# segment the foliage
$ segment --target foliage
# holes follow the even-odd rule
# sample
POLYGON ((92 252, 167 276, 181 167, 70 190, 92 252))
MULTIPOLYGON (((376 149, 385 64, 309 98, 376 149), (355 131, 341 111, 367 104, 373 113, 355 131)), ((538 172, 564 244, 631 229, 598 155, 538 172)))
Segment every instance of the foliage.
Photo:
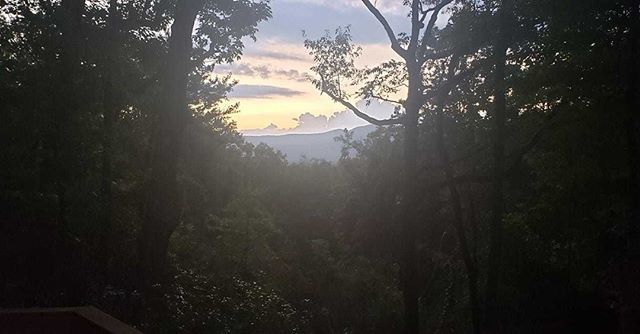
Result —
MULTIPOLYGON (((258 22, 271 16, 267 1, 205 1, 194 36, 193 67, 188 84, 189 118, 178 170, 180 220, 169 247, 170 280, 153 288, 159 299, 140 289, 136 275, 138 244, 149 174, 150 140, 163 71, 167 66, 167 37, 176 1, 115 1, 120 18, 112 29, 108 1, 87 1, 77 38, 79 63, 71 78, 72 95, 61 87, 66 36, 61 35, 62 1, 0 1, 0 272, 0 306, 16 308, 93 304, 148 332, 303 333, 391 333, 403 330, 400 262, 401 190, 404 132, 400 126, 379 127, 363 141, 355 141, 347 130, 339 140, 345 145, 341 160, 335 164, 311 159, 292 165, 283 154, 263 144, 255 146, 243 140, 230 116, 242 107, 225 100, 235 82, 232 77, 211 75, 216 64, 235 61, 242 55, 244 37, 255 38, 258 22), (62 209, 51 161, 60 155, 51 138, 64 135, 68 159, 62 164, 69 177, 62 209), (118 109, 112 131, 111 175, 104 176, 105 109, 109 104, 118 109), (61 127, 55 111, 70 100, 68 124, 61 127), (107 77, 116 82, 112 101, 104 98, 107 77), (112 214, 107 231, 102 218, 106 209, 112 214), (112 194, 105 198, 105 182, 112 194)), ((630 32, 630 13, 625 1, 551 1, 513 0, 505 75, 507 116, 503 269, 499 293, 504 312, 503 332, 616 332, 622 307, 615 268, 624 256, 630 215, 630 174, 629 107, 625 98, 629 68, 638 60, 627 61, 626 51, 634 41, 630 32)), ((500 1, 456 1, 446 8, 451 17, 425 41, 430 58, 421 69, 424 95, 444 87, 451 63, 462 77, 439 104, 428 102, 420 106, 419 122, 417 196, 420 305, 426 312, 421 327, 429 332, 470 332, 472 327, 467 272, 455 232, 455 206, 437 147, 439 115, 461 202, 465 235, 482 285, 486 282, 490 236, 495 67, 493 62, 500 1)), ((314 59, 315 87, 341 99, 383 100, 398 106, 393 121, 398 120, 406 101, 395 99, 406 90, 409 72, 405 63, 394 58, 370 68, 355 68, 360 51, 346 26, 304 42, 314 59)), ((411 36, 401 32, 395 37, 405 47, 411 36)), ((437 2, 420 0, 420 8, 429 8, 437 2)))

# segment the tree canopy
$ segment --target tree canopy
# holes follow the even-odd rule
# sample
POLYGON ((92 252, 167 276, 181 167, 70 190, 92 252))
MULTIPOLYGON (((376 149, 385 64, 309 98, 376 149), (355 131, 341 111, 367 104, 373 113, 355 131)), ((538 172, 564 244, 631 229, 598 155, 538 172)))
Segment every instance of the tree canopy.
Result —
POLYGON ((637 0, 412 0, 403 2, 409 31, 395 31, 376 2, 359 3, 380 26, 394 57, 375 66, 357 67, 364 46, 353 41, 351 31, 359 27, 331 27, 321 36, 305 35, 303 44, 313 61, 309 85, 377 128, 361 141, 347 130, 338 139, 344 147, 338 163, 310 159, 293 163, 272 147, 245 142, 231 116, 243 108, 227 98, 236 82, 232 75, 215 75, 215 66, 239 61, 247 44, 259 37, 258 24, 272 17, 267 0, 79 0, 35 1, 0 0, 0 285, 0 308, 47 307, 92 304, 145 332, 156 333, 396 333, 637 333, 640 329, 640 165, 640 90, 638 86, 639 5, 637 0), (389 119, 373 118, 358 106, 376 100, 395 106, 389 119))

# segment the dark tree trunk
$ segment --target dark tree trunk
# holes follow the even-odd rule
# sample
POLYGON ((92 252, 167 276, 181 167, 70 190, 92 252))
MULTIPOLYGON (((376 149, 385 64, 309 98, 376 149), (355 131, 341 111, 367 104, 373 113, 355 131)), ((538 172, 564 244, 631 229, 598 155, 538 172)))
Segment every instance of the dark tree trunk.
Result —
POLYGON ((102 163, 101 197, 102 203, 102 222, 99 246, 99 251, 100 261, 104 271, 108 271, 109 247, 110 238, 112 227, 112 196, 111 185, 113 177, 112 172, 112 160, 113 140, 114 122, 117 116, 118 101, 118 97, 115 91, 115 80, 114 73, 116 69, 115 59, 119 56, 117 51, 118 47, 119 15, 116 0, 109 0, 109 14, 106 31, 107 35, 106 49, 104 61, 103 74, 103 81, 104 87, 102 108, 103 106, 103 131, 101 159, 102 163))
POLYGON ((640 0, 629 0, 629 25, 630 31, 629 35, 628 68, 628 80, 626 96, 629 117, 628 126, 630 173, 630 190, 631 194, 630 205, 630 219, 628 228, 627 253, 627 262, 619 266, 621 271, 621 284, 619 288, 621 297, 620 320, 621 333, 640 333, 640 287, 638 283, 640 279, 640 113, 640 94, 638 84, 638 76, 639 72, 638 63, 638 45, 640 38, 640 0))
POLYGON ((493 180, 491 200, 492 204, 492 212, 490 228, 490 237, 487 285, 487 324, 490 331, 498 331, 500 309, 499 311, 498 289, 501 273, 502 242, 503 232, 504 192, 505 147, 506 125, 505 67, 506 63, 508 25, 507 15, 510 8, 510 0, 502 0, 498 15, 498 32, 496 38, 494 53, 495 60, 494 87, 493 142, 493 180))
MULTIPOLYGON (((456 232, 461 257, 465 266, 465 270, 467 275, 473 330, 476 334, 480 332, 480 314, 478 296, 477 269, 470 250, 465 233, 462 203, 461 197, 455 182, 455 174, 448 151, 446 147, 444 135, 444 121, 443 108, 445 101, 445 96, 443 93, 436 102, 436 128, 435 139, 437 148, 443 167, 454 215, 454 225, 456 232)), ((453 77, 450 69, 449 81, 453 77)))
POLYGON ((417 108, 408 108, 405 121, 404 164, 404 184, 402 224, 402 254, 403 294, 405 310, 405 319, 406 333, 419 333, 419 289, 418 270, 417 265, 418 261, 416 249, 416 204, 416 185, 417 139, 418 135, 417 120, 417 108))
POLYGON ((404 151, 403 182, 402 215, 402 258, 401 262, 402 268, 402 275, 403 295, 405 311, 405 333, 419 333, 419 298, 420 292, 418 266, 418 257, 416 249, 417 229, 417 166, 418 144, 418 121, 421 104, 419 99, 421 83, 421 76, 420 67, 414 62, 408 60, 407 64, 409 73, 409 91, 405 109, 406 113, 404 121, 404 151))
POLYGON ((146 286, 164 278, 169 238, 179 223, 180 203, 178 193, 177 172, 183 134, 188 115, 187 96, 187 87, 188 77, 191 70, 192 32, 196 16, 202 5, 202 0, 183 0, 177 2, 172 26, 166 65, 166 72, 162 80, 162 89, 157 109, 151 141, 151 172, 141 232, 139 238, 139 254, 142 284, 146 286))
POLYGON ((58 23, 62 37, 61 43, 60 64, 56 84, 58 88, 53 98, 53 123, 48 140, 52 150, 51 158, 44 162, 44 168, 48 170, 48 184, 52 186, 58 201, 58 221, 61 226, 66 225, 66 218, 68 201, 67 195, 71 174, 75 171, 74 166, 75 156, 74 152, 75 146, 72 140, 73 117, 79 106, 76 89, 76 84, 80 66, 81 34, 82 17, 84 12, 84 0, 63 0, 59 10, 58 23))
POLYGON ((629 126, 630 159, 631 171, 631 192, 632 196, 631 211, 631 219, 629 229, 629 244, 633 249, 633 255, 640 258, 640 244, 636 241, 640 240, 640 113, 640 96, 638 84, 638 73, 639 71, 637 61, 638 53, 639 27, 639 0, 630 0, 631 4, 630 9, 630 23, 629 64, 627 70, 629 71, 628 84, 626 96, 629 116, 630 117, 629 126))

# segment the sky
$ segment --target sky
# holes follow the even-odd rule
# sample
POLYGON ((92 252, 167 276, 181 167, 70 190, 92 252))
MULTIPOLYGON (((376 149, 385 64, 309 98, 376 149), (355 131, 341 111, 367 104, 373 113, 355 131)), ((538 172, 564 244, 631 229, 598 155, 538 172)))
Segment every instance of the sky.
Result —
MULTIPOLYGON (((219 65, 216 69, 217 74, 232 73, 238 84, 230 95, 230 102, 240 102, 240 112, 233 115, 240 131, 247 134, 312 133, 341 128, 351 128, 366 124, 344 108, 316 90, 307 78, 311 74, 309 69, 313 64, 312 60, 304 46, 303 30, 311 38, 317 38, 324 34, 325 30, 350 25, 354 42, 363 47, 363 55, 356 61, 359 67, 375 65, 395 57, 383 28, 359 0, 271 0, 273 16, 269 21, 260 24, 256 43, 247 38, 242 59, 232 64, 219 65)), ((407 8, 402 6, 402 0, 376 0, 376 5, 390 22, 396 33, 406 31, 408 25, 407 8)), ((368 107, 360 101, 352 101, 376 117, 389 117, 394 107, 385 103, 374 103, 368 107)))

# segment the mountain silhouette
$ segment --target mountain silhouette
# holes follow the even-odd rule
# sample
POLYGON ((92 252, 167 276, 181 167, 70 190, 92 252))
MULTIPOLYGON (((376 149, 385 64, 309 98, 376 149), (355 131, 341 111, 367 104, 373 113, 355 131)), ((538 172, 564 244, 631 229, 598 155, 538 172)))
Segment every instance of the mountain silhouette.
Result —
MULTIPOLYGON (((255 145, 264 143, 286 155, 288 162, 295 163, 305 159, 320 159, 335 162, 339 160, 341 153, 342 143, 334 139, 340 137, 345 131, 341 129, 320 133, 302 134, 267 135, 257 136, 244 136, 245 140, 255 145)), ((367 125, 352 129, 354 140, 362 140, 371 132, 375 130, 377 126, 371 125, 367 125)))

